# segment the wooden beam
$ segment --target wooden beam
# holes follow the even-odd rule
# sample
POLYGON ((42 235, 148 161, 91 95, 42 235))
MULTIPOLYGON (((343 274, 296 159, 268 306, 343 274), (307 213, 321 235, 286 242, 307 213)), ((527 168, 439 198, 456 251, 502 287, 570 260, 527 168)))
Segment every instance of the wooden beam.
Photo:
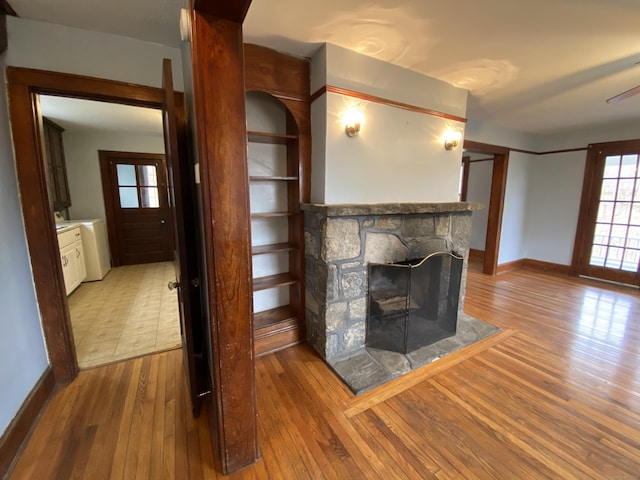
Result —
POLYGON ((251 0, 226 0, 222 2, 218 0, 193 0, 193 8, 195 11, 231 21, 240 24, 242 24, 251 4, 251 0))
POLYGON ((500 241, 507 177, 508 161, 509 155, 508 154, 496 154, 494 158, 492 179, 488 217, 486 242, 483 268, 483 272, 490 275, 495 275, 498 271, 498 261, 500 241))
POLYGON ((258 457, 256 403, 254 367, 250 217, 248 182, 244 68, 241 23, 195 10, 192 23, 192 52, 193 101, 195 105, 197 148, 201 174, 200 186, 207 304, 210 319, 209 334, 211 353, 211 382, 213 386, 210 406, 214 423, 212 430, 217 434, 215 440, 223 472, 231 473, 255 462, 258 457))
POLYGON ((4 53, 7 48, 8 44, 8 36, 6 22, 6 14, 0 12, 0 54, 4 53))
POLYGON ((14 9, 11 6, 8 1, 9 0, 0 0, 0 13, 4 13, 7 15, 14 16, 18 16, 14 9))

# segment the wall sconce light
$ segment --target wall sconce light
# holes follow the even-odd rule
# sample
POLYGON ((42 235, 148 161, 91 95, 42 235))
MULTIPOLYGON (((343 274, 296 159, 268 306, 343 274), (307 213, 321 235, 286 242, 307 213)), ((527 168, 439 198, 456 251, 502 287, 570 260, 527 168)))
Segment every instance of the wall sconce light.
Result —
POLYGON ((345 131, 348 137, 352 137, 356 136, 360 131, 361 127, 364 122, 364 115, 362 111, 356 108, 351 108, 345 112, 343 116, 343 120, 345 127, 345 131))
POLYGON ((459 143, 462 138, 462 132, 458 131, 449 130, 444 137, 444 146, 446 150, 452 150, 456 148, 459 144, 459 143))

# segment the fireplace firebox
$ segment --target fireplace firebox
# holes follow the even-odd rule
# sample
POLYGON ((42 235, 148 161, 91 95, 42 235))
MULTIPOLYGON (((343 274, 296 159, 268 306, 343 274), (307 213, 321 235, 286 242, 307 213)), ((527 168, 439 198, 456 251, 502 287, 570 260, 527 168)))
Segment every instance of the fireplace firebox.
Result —
POLYGON ((444 338, 455 335, 456 331, 460 290, 463 266, 463 257, 454 252, 437 252, 422 258, 387 264, 372 263, 368 264, 368 306, 365 343, 367 347, 407 354, 444 338))

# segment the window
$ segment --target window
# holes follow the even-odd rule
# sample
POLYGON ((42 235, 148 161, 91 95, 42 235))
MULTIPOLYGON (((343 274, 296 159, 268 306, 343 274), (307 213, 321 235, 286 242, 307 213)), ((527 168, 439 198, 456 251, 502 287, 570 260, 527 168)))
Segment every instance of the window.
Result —
POLYGON ((159 208, 159 198, 157 172, 157 167, 152 165, 117 164, 116 167, 118 188, 121 208, 159 208))

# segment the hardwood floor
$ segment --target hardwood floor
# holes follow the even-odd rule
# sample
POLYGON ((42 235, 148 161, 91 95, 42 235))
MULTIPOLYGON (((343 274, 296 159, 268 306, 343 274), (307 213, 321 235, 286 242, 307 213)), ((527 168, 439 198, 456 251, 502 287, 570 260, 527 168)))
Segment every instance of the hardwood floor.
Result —
MULTIPOLYGON (((502 327, 498 334, 356 398, 305 344, 257 359, 256 368, 260 442, 263 458, 259 463, 227 478, 236 479, 543 479, 640 479, 640 296, 636 290, 522 270, 487 278, 474 265, 470 268, 465 304, 467 313, 502 327)), ((171 351, 81 372, 77 380, 54 395, 13 473, 12 479, 190 479, 217 478, 205 411, 200 419, 192 419, 185 401, 180 351, 171 351)))

